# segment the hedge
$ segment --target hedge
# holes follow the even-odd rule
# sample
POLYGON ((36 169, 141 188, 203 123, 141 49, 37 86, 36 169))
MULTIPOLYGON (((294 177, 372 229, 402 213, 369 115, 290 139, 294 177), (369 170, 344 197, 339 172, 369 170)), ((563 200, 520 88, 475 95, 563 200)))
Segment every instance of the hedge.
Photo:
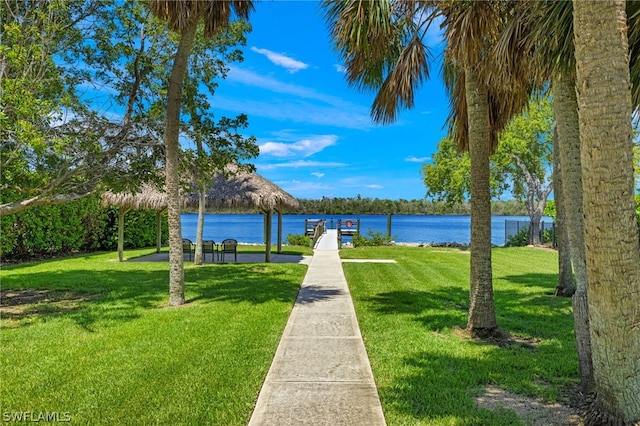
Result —
MULTIPOLYGON (((4 261, 78 252, 87 252, 105 250, 115 250, 117 246, 118 209, 113 207, 102 207, 97 196, 64 204, 32 208, 13 215, 2 217, 0 221, 0 255, 4 261)), ((125 215, 124 244, 125 248, 149 247, 156 244, 156 211, 132 210, 125 215)), ((162 236, 163 243, 168 240, 168 235, 165 211, 162 221, 163 225, 162 236)))

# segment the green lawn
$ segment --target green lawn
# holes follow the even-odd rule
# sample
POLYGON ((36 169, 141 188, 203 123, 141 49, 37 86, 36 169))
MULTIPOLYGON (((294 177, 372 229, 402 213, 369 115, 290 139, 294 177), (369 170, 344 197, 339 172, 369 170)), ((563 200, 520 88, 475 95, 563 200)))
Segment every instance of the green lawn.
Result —
POLYGON ((490 411, 476 407, 473 398, 489 385, 551 401, 561 400, 567 387, 578 383, 578 368, 570 299, 553 297, 557 276, 557 253, 533 248, 500 248, 494 250, 493 261, 495 302, 499 327, 519 338, 520 342, 501 347, 464 339, 460 330, 466 326, 469 295, 469 252, 457 249, 436 249, 405 247, 375 247, 340 250, 343 258, 388 258, 397 260, 398 264, 378 263, 343 263, 345 274, 348 281, 388 425, 508 425, 521 424, 512 410, 490 411))
MULTIPOLYGON (((49 290, 46 295, 32 293, 41 302, 12 306, 11 297, 4 296, 0 335, 0 408, 1 412, 67 412, 75 424, 185 424, 246 425, 307 267, 295 264, 185 264, 187 306, 168 309, 168 265, 164 263, 117 262, 115 252, 4 267, 0 272, 2 290, 49 290)), ((569 299, 551 297, 556 284, 557 260, 555 252, 526 248, 494 249, 494 284, 499 327, 524 341, 499 348, 459 337, 467 319, 469 254, 466 250, 404 247, 372 247, 340 251, 343 258, 393 258, 398 264, 343 264, 387 419, 388 425, 519 425, 513 410, 489 411, 475 407, 473 399, 487 384, 552 401, 561 399, 566 388, 579 382, 569 299)), ((150 250, 130 250, 125 253, 128 258, 154 252, 150 250)), ((304 248, 286 248, 293 254, 310 254, 304 248)), ((264 248, 241 246, 240 250, 258 251, 264 248)))
MULTIPOLYGON (((0 376, 0 408, 1 412, 68 413, 74 424, 184 424, 243 425, 247 423, 307 267, 295 264, 208 264, 198 267, 186 262, 185 273, 187 305, 176 308, 165 307, 168 297, 168 263, 119 263, 115 253, 78 256, 68 259, 3 267, 0 276, 3 292, 12 289, 47 289, 50 301, 10 307, 10 296, 2 299, 4 312, 1 319, 0 376)), ((129 250, 127 256, 132 257, 153 252, 149 250, 129 250)))

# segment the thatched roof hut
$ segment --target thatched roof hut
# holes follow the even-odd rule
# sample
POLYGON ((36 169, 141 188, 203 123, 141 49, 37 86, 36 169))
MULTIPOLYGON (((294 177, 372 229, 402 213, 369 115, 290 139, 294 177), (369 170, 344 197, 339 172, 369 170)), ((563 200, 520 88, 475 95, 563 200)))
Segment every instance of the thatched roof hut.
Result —
MULTIPOLYGON (((265 232, 267 249, 266 254, 266 261, 270 262, 271 240, 271 216, 274 211, 278 213, 278 239, 277 252, 281 253, 282 241, 282 210, 289 208, 295 208, 299 205, 297 199, 276 185, 256 173, 238 171, 234 166, 228 166, 228 176, 221 173, 214 177, 205 196, 205 211, 218 211, 228 209, 253 210, 258 209, 265 215, 265 232)), ((102 194, 102 201, 104 205, 112 205, 120 207, 118 253, 122 261, 122 250, 124 214, 130 209, 149 209, 158 211, 158 219, 163 210, 167 208, 168 201, 166 193, 149 184, 143 184, 139 192, 134 194, 129 192, 115 193, 109 191, 102 194)), ((183 195, 183 207, 198 208, 199 196, 197 190, 183 195)), ((158 221, 158 253, 160 250, 160 221, 158 221)))
POLYGON ((150 184, 145 183, 141 187, 139 191, 135 193, 127 192, 122 192, 116 193, 109 191, 103 193, 101 197, 103 205, 107 206, 111 205, 121 207, 127 209, 144 209, 161 211, 167 208, 168 202, 167 196, 165 192, 150 184))
POLYGON ((141 187, 139 191, 135 193, 129 192, 122 192, 116 193, 109 191, 103 193, 101 197, 103 206, 115 206, 119 207, 118 231, 118 253, 119 261, 123 261, 124 227, 124 217, 127 211, 131 209, 145 209, 157 211, 157 236, 156 249, 159 254, 161 250, 161 212, 167 208, 168 202, 168 198, 165 192, 160 190, 153 185, 145 183, 141 187))
MULTIPOLYGON (((206 210, 213 211, 227 209, 234 209, 251 210, 258 209, 264 212, 280 211, 285 208, 295 208, 299 205, 297 199, 270 181, 258 174, 240 171, 227 177, 221 173, 216 175, 212 180, 206 195, 206 210)), ((198 207, 198 195, 196 191, 185 196, 185 205, 191 207, 198 207)))
MULTIPOLYGON (((282 249, 282 210, 289 208, 296 208, 299 204, 297 199, 270 181, 258 174, 244 171, 238 171, 235 166, 227 166, 227 176, 222 173, 216 175, 208 186, 209 190, 205 193, 205 210, 212 211, 231 209, 253 210, 258 209, 265 215, 265 226, 266 262, 270 262, 272 218, 272 212, 277 212, 278 216, 277 249, 278 254, 282 249)), ((193 192, 185 196, 185 205, 197 208, 199 198, 197 192, 193 192)))

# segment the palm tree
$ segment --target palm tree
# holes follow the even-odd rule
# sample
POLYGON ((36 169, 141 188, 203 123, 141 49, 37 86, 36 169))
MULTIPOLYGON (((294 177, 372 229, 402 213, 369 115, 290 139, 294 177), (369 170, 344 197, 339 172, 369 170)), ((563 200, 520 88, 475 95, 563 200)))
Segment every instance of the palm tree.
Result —
POLYGON ((183 84, 188 65, 188 60, 194 45, 197 29, 200 22, 204 22, 204 35, 209 37, 215 34, 218 29, 227 25, 233 13, 243 19, 247 19, 253 7, 252 0, 238 0, 222 1, 208 0, 196 1, 150 0, 150 8, 153 14, 165 21, 170 29, 180 34, 180 40, 169 79, 167 98, 166 124, 164 137, 166 162, 166 189, 168 197, 168 214, 170 257, 170 292, 169 305, 174 306, 184 304, 184 277, 181 226, 180 218, 179 177, 179 163, 178 159, 179 149, 180 115, 183 84))
POLYGON ((460 148, 469 150, 471 162, 471 203, 472 215, 471 238, 471 274, 469 319, 467 328, 473 335, 488 336, 500 334, 496 323, 493 300, 491 253, 491 215, 489 169, 489 156, 497 147, 499 133, 513 116, 521 112, 527 106, 534 82, 527 80, 527 75, 501 66, 496 60, 494 52, 499 37, 508 29, 507 24, 513 5, 505 2, 477 1, 462 2, 450 1, 438 3, 445 18, 446 36, 448 43, 445 53, 445 77, 451 96, 450 128, 460 148))
POLYGON ((498 2, 465 2, 443 1, 417 3, 409 0, 386 2, 325 1, 324 5, 334 42, 345 61, 348 82, 357 86, 378 90, 371 111, 374 120, 383 123, 394 122, 398 109, 413 106, 414 92, 423 80, 429 76, 428 61, 429 52, 422 42, 423 34, 436 17, 444 16, 448 42, 447 55, 449 67, 446 73, 451 84, 453 113, 450 120, 453 135, 462 149, 469 149, 472 160, 472 175, 471 198, 472 212, 470 305, 468 327, 472 335, 489 336, 498 332, 493 299, 491 260, 489 166, 489 155, 497 144, 497 133, 508 121, 515 112, 520 112, 528 100, 528 95, 507 96, 496 87, 488 85, 492 77, 487 71, 490 58, 482 53, 487 51, 487 42, 495 39, 504 21, 504 5, 498 2))
POLYGON ((591 2, 573 1, 577 93, 581 146, 586 258, 588 284, 588 294, 595 386, 595 398, 587 417, 587 424, 633 424, 640 421, 640 313, 640 245, 635 217, 632 129, 631 122, 632 104, 625 6, 625 1, 591 2))
POLYGON ((580 369, 582 391, 587 394, 593 386, 593 378, 587 296, 587 282, 584 237, 584 226, 582 200, 582 184, 580 160, 580 145, 575 86, 575 69, 573 35, 573 7, 571 2, 545 1, 514 2, 515 7, 505 34, 517 34, 518 41, 514 43, 513 38, 503 37, 498 43, 496 63, 501 63, 512 72, 525 76, 539 88, 544 88, 550 80, 553 101, 556 136, 555 141, 558 146, 561 189, 563 194, 565 217, 571 259, 576 281, 576 289, 572 297, 574 323, 580 369))

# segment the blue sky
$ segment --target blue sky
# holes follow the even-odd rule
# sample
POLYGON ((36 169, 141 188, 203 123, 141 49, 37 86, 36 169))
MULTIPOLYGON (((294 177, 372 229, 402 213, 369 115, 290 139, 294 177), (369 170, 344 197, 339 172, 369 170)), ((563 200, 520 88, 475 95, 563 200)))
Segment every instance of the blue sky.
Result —
MULTIPOLYGON (((250 19, 253 30, 248 36, 243 63, 232 64, 226 80, 221 81, 212 102, 216 116, 247 113, 250 124, 246 134, 256 136, 261 152, 254 162, 259 173, 298 198, 354 197, 422 199, 426 192, 420 173, 422 164, 430 159, 438 143, 446 132, 444 128, 448 111, 448 99, 444 90, 439 65, 432 66, 431 79, 419 89, 414 109, 402 111, 396 123, 384 126, 374 124, 368 113, 374 96, 373 92, 363 92, 347 84, 340 59, 333 49, 319 3, 315 1, 259 1, 250 19)), ((438 36, 430 38, 436 61, 440 50, 438 36)))

